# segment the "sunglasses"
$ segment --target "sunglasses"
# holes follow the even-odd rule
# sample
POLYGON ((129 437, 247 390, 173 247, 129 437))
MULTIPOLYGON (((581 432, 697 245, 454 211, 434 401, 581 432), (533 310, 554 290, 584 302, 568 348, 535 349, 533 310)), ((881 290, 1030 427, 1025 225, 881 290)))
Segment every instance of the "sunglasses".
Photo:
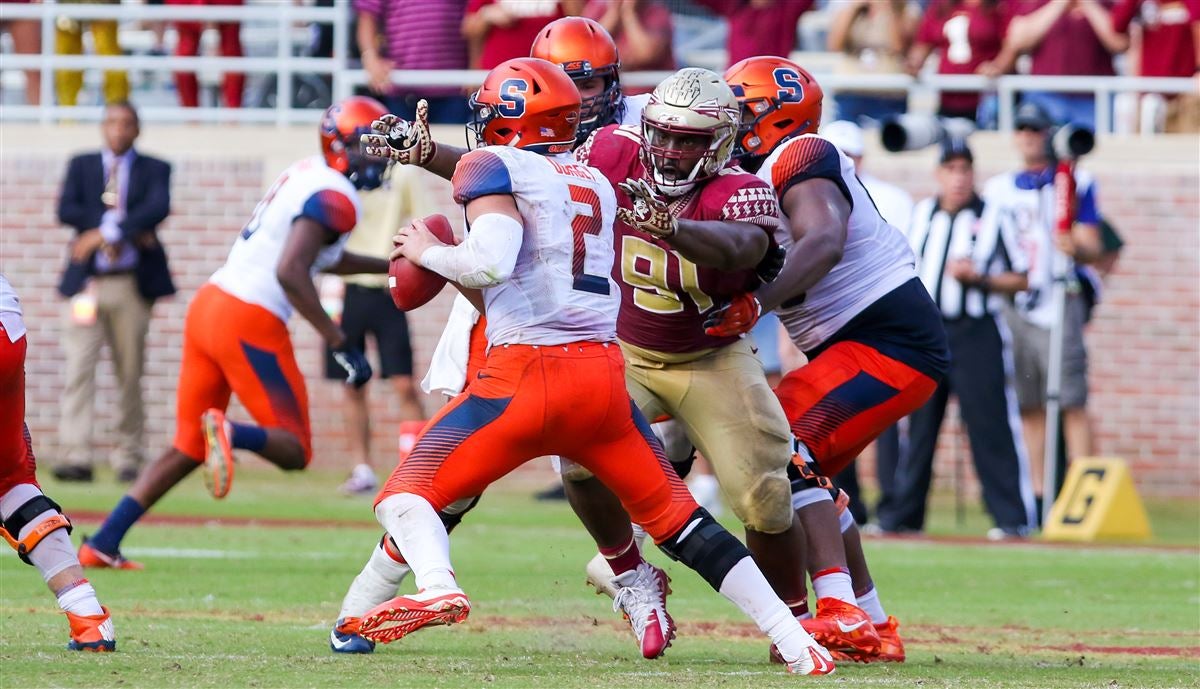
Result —
POLYGON ((1025 132, 1040 132, 1044 131, 1044 129, 1030 125, 1019 125, 1016 127, 1016 131, 1025 132))

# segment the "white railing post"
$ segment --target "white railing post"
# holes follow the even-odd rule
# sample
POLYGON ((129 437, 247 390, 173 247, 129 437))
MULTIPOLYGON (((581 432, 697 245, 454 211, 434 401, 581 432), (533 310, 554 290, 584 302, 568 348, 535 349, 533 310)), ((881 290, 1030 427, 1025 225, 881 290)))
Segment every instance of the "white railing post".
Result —
POLYGON ((1014 127, 1015 111, 1015 91, 1006 77, 999 77, 997 85, 998 113, 998 129, 1003 132, 1011 133, 1014 127))
POLYGON ((335 68, 332 74, 331 94, 333 103, 338 102, 351 94, 351 88, 346 78, 346 72, 349 68, 350 60, 350 46, 348 38, 348 29, 350 25, 349 14, 354 11, 348 0, 335 0, 336 13, 333 25, 333 58, 335 62, 335 68))
POLYGON ((1095 133, 1112 134, 1112 94, 1108 89, 1103 86, 1098 86, 1095 95, 1095 133))
POLYGON ((285 2, 280 5, 281 14, 278 18, 278 38, 277 57, 279 64, 276 70, 276 124, 281 127, 289 123, 289 115, 292 108, 292 92, 291 43, 289 35, 291 27, 292 3, 285 2))

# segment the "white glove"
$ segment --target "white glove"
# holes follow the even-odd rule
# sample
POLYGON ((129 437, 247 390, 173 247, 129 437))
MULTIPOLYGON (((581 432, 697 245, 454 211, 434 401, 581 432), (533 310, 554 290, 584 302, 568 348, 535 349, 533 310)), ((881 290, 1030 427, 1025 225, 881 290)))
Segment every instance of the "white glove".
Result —
POLYGON ((436 151, 436 145, 431 136, 428 123, 428 103, 424 98, 417 103, 415 120, 411 121, 402 119, 392 114, 385 115, 372 123, 371 128, 374 133, 364 134, 359 138, 364 152, 368 156, 386 159, 404 165, 426 166, 433 158, 436 151))
POLYGON ((628 179, 617 186, 631 198, 633 209, 617 208, 618 218, 630 226, 657 238, 666 238, 675 234, 678 229, 678 223, 668 209, 666 202, 659 198, 647 180, 643 179, 628 179))

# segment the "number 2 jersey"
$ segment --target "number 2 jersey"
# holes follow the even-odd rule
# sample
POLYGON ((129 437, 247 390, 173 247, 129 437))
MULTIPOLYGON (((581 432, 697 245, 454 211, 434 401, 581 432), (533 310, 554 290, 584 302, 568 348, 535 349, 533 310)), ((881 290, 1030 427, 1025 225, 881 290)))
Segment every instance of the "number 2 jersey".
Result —
MULTIPOLYGON (((737 337, 714 338, 704 333, 703 323, 708 312, 736 295, 756 289, 760 283, 752 269, 728 271, 698 265, 678 254, 668 243, 636 230, 618 220, 615 227, 617 260, 611 272, 620 286, 622 302, 616 332, 622 341, 644 349, 675 355, 713 349, 737 341, 737 337)), ((736 221, 748 223, 747 232, 763 231, 771 238, 779 226, 778 202, 769 185, 737 167, 727 167, 714 177, 698 183, 692 191, 672 201, 671 210, 676 217, 692 220, 736 221)), ((576 153, 577 159, 600 170, 614 186, 628 179, 649 179, 649 175, 641 159, 641 135, 637 127, 611 125, 597 131, 576 153)), ((619 205, 632 208, 628 195, 618 189, 616 193, 619 205)))
POLYGON ((295 162, 281 174, 256 207, 250 220, 243 229, 230 252, 226 263, 211 276, 210 281, 229 294, 243 301, 264 307, 286 322, 293 309, 275 275, 295 219, 309 217, 333 233, 333 241, 321 249, 311 269, 312 274, 336 264, 340 260, 345 243, 361 212, 357 191, 345 176, 326 165, 321 156, 315 156, 295 162))
POLYGON ((452 179, 455 202, 464 205, 481 196, 501 194, 514 197, 524 229, 515 267, 508 281, 483 290, 487 321, 486 336, 491 345, 515 344, 548 345, 582 341, 613 342, 620 295, 609 274, 613 260, 613 226, 617 204, 611 186, 598 171, 576 162, 568 153, 551 157, 512 147, 490 146, 469 152, 459 160, 452 179))
MULTIPOLYGON (((779 146, 766 158, 757 175, 770 185, 780 200, 794 184, 815 178, 828 179, 836 185, 852 206, 842 259, 793 306, 787 302, 777 312, 794 343, 804 352, 811 352, 874 302, 915 277, 915 257, 903 234, 883 219, 866 190, 856 176, 853 162, 827 140, 817 135, 806 134, 787 141, 779 146)), ((783 232, 781 242, 791 252, 792 242, 790 233, 783 232)))

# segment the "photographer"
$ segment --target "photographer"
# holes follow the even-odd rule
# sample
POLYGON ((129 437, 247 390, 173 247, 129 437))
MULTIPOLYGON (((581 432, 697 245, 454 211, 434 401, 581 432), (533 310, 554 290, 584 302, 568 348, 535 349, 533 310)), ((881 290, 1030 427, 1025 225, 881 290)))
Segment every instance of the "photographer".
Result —
POLYGON ((918 273, 941 312, 951 351, 951 368, 930 399, 909 417, 909 447, 895 470, 893 494, 878 506, 879 528, 892 532, 918 532, 924 529, 927 497, 933 475, 933 457, 950 394, 957 396, 984 502, 996 526, 988 533, 991 538, 1024 537, 1035 522, 1033 496, 1012 383, 1011 349, 1002 320, 1002 304, 1027 287, 1026 258, 1007 224, 981 221, 989 216, 983 201, 975 192, 974 156, 964 140, 950 137, 943 142, 936 175, 938 194, 915 205, 908 238, 917 258, 918 273))
MULTIPOLYGON (((1089 173, 1076 170, 1077 198, 1075 222, 1069 232, 1055 232, 1055 158, 1050 146, 1052 120, 1036 103, 1025 103, 1016 112, 1014 145, 1023 162, 1022 170, 993 177, 984 187, 983 199, 992 212, 986 214, 990 222, 1011 223, 1010 228, 1028 259, 1028 289, 1016 296, 1015 305, 1005 313, 1013 338, 1017 391, 1039 514, 1041 505, 1046 423, 1046 383, 1049 364, 1050 332, 1056 316, 1051 297, 1055 262, 1068 258, 1080 265, 1096 261, 1102 253, 1095 185, 1089 173)), ((1093 448, 1086 408, 1087 396, 1087 357, 1083 336, 1085 308, 1077 282, 1067 284, 1060 398, 1064 417, 1068 457, 1088 456, 1093 448)))

